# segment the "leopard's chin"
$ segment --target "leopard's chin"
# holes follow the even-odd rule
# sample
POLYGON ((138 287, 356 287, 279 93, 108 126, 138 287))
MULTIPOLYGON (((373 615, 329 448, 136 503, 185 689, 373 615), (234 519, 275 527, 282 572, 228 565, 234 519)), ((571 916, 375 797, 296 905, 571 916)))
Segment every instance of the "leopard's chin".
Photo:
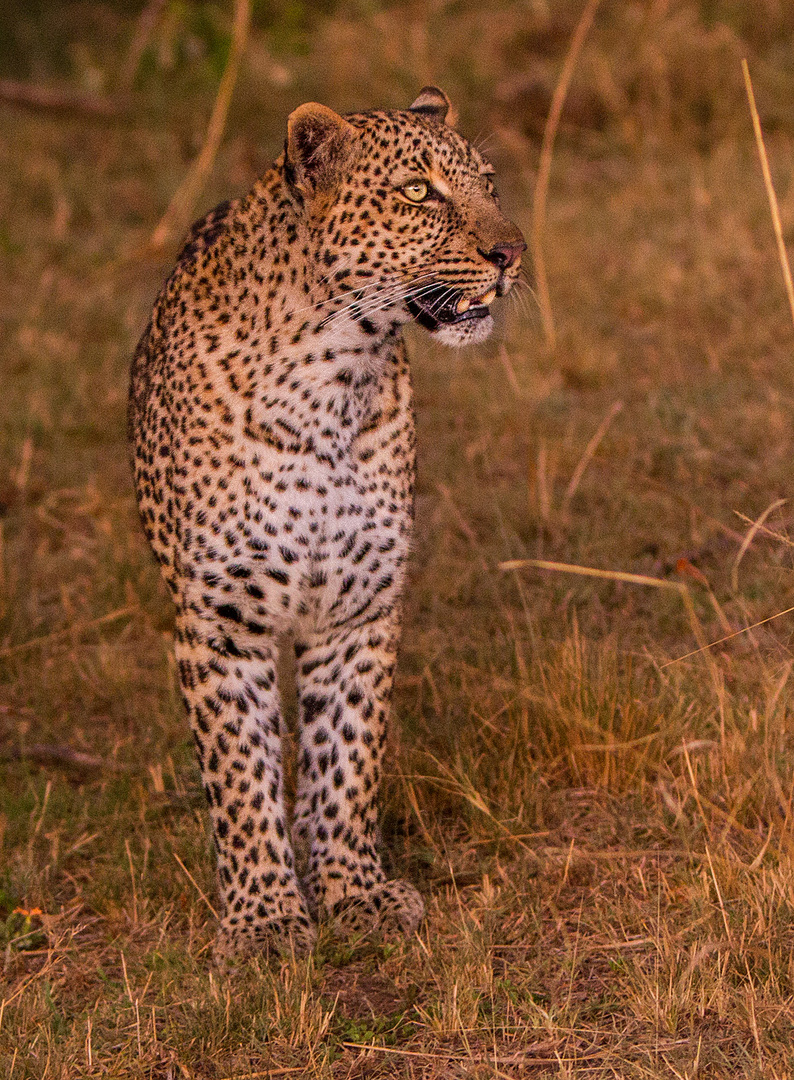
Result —
POLYGON ((481 343, 490 335, 494 326, 494 320, 486 308, 484 314, 476 319, 450 324, 440 324, 437 329, 431 331, 433 338, 445 345, 453 347, 459 347, 481 343))

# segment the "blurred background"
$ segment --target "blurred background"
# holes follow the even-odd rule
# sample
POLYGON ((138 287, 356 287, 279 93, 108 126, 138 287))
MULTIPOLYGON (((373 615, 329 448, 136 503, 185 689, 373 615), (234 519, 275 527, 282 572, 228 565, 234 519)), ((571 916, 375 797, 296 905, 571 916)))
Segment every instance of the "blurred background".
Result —
MULTIPOLYGON (((157 290, 189 222, 221 199, 245 191, 280 151, 289 111, 315 98, 339 110, 406 106, 426 82, 441 84, 459 109, 459 128, 494 159, 505 208, 531 238, 548 290, 549 318, 530 300, 505 304, 499 333, 478 352, 458 355, 435 349, 419 334, 415 350, 421 423, 426 431, 419 522, 433 542, 429 560, 417 559, 434 588, 448 586, 453 549, 462 538, 451 505, 467 524, 454 579, 475 606, 492 595, 493 575, 480 575, 466 543, 490 544, 486 564, 526 554, 666 576, 685 558, 719 594, 722 574, 732 604, 743 603, 729 570, 746 527, 736 513, 754 518, 789 491, 790 324, 739 61, 749 60, 786 234, 793 222, 794 8, 783 0, 649 0, 585 5, 577 0, 505 2, 317 3, 255 1, 248 9, 251 23, 239 69, 230 60, 235 15, 232 3, 55 3, 5 4, 0 50, 0 231, 2 404, 0 495, 6 563, 0 641, 20 643, 36 628, 99 616, 132 591, 139 600, 158 585, 141 549, 130 494, 124 437, 127 366, 157 290), (547 158, 541 219, 532 215, 544 129, 584 9, 596 16, 583 39, 547 158), (200 157, 223 78, 234 67, 237 76, 217 143, 192 189, 183 189, 200 157), (178 191, 185 196, 165 229, 154 233, 178 191), (452 527, 432 531, 433 514, 452 527)), ((643 646, 689 632, 688 622, 654 622, 660 610, 679 608, 673 595, 617 589, 643 646)), ((558 624, 555 603, 579 582, 548 577, 532 608, 543 627, 558 624)), ((603 612, 605 589, 581 593, 580 617, 615 631, 603 612)), ((761 563, 758 589, 780 590, 761 563)), ((742 560, 744 574, 755 572, 755 547, 742 560)), ((500 598, 515 603, 515 581, 500 598)))

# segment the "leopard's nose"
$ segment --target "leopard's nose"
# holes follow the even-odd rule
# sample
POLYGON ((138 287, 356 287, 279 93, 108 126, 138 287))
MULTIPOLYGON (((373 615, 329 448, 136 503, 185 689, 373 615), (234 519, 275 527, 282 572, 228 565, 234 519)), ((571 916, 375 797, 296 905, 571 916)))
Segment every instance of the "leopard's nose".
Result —
POLYGON ((522 241, 516 244, 502 243, 494 245, 491 249, 487 251, 479 249, 482 256, 490 262, 497 266, 500 270, 504 270, 516 264, 528 245, 522 241))

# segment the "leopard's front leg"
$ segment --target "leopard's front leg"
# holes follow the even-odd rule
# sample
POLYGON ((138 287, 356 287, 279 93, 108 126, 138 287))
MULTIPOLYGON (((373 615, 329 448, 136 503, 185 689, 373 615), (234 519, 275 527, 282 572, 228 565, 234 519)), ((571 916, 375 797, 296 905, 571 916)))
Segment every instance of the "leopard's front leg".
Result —
POLYGON ((330 916, 337 931, 356 933, 377 929, 385 933, 413 933, 424 915, 424 902, 415 888, 403 880, 387 880, 377 850, 377 802, 398 639, 397 618, 392 615, 363 624, 310 635, 296 643, 297 677, 301 730, 294 832, 307 842, 310 854, 306 886, 311 905, 330 916))
POLYGON ((180 680, 195 740, 205 793, 209 805, 218 863, 219 886, 223 911, 215 945, 216 960, 273 950, 305 952, 313 946, 316 933, 295 873, 294 859, 284 814, 279 701, 276 683, 275 645, 236 641, 232 635, 209 636, 201 622, 189 623, 181 618, 176 631, 176 651, 180 680))

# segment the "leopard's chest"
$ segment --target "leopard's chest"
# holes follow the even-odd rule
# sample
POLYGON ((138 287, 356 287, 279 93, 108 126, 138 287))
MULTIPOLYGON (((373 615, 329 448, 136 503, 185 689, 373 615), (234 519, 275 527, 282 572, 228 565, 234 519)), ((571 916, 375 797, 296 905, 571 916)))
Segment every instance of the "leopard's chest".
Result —
POLYGON ((179 555, 186 597, 195 606, 237 613, 245 626, 283 629, 304 620, 315 626, 334 626, 388 604, 402 586, 410 541, 414 480, 414 424, 407 365, 401 355, 394 355, 388 375, 375 382, 369 394, 340 393, 334 385, 324 394, 307 382, 308 395, 299 387, 290 395, 264 394, 258 403, 227 402, 225 415, 233 414, 232 421, 176 443, 178 483, 173 485, 174 511, 181 523, 179 555))

